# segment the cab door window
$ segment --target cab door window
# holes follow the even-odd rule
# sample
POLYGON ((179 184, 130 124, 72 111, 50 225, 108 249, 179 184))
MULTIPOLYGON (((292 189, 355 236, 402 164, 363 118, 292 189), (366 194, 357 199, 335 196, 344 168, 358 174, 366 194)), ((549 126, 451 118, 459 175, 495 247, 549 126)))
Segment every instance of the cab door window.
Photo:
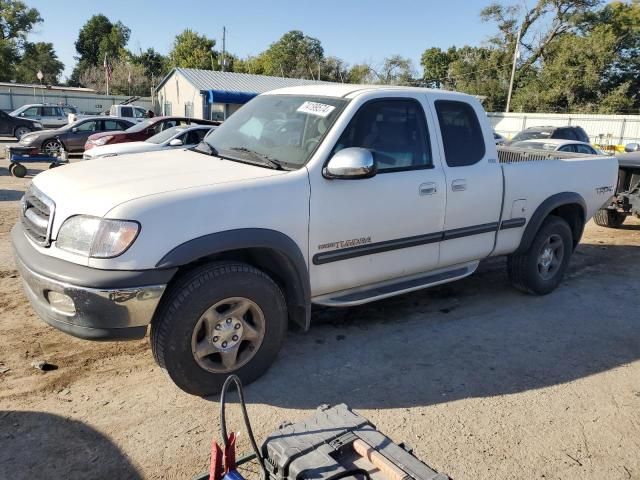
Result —
POLYGON ((457 167, 474 165, 484 158, 486 151, 484 139, 478 118, 472 106, 465 102, 437 100, 435 106, 441 132, 447 166, 452 167, 457 167))
POLYGON ((384 173, 428 168, 432 168, 432 160, 427 128, 424 112, 419 102, 413 99, 384 99, 370 101, 361 107, 343 133, 334 148, 334 153, 344 148, 353 147, 367 148, 371 152, 378 165, 378 173, 384 173))

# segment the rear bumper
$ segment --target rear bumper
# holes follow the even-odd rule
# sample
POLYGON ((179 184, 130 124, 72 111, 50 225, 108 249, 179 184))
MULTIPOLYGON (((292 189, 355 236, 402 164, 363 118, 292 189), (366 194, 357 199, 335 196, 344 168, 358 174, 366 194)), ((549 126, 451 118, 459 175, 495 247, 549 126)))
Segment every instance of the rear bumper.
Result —
POLYGON ((143 338, 168 282, 176 269, 144 271, 110 271, 93 269, 43 255, 34 248, 25 236, 21 226, 17 225, 12 232, 15 260, 22 278, 25 292, 32 306, 41 319, 50 325, 73 336, 95 340, 118 340, 143 338), (50 300, 51 292, 64 295, 72 301, 73 308, 61 309, 53 305, 50 300))

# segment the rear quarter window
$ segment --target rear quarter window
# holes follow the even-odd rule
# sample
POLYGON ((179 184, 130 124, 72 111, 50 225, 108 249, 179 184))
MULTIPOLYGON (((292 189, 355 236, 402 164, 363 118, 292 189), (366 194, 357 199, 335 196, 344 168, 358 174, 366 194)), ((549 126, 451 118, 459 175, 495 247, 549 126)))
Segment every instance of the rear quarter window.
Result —
POLYGON ((483 159, 486 152, 485 144, 481 127, 474 109, 467 103, 458 101, 438 100, 435 105, 441 132, 446 162, 449 167, 457 167, 473 165, 483 159))

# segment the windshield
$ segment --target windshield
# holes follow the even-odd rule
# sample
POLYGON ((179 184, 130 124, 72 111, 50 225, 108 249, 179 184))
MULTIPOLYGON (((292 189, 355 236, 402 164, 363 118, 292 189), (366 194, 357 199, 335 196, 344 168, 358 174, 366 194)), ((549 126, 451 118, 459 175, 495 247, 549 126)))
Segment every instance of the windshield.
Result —
POLYGON ((165 130, 145 140, 147 142, 156 144, 160 144, 168 140, 177 134, 184 131, 187 127, 182 126, 177 126, 165 130))
POLYGON ((144 130, 153 125, 156 121, 155 119, 150 119, 143 121, 132 126, 125 130, 127 132, 140 132, 144 130))
POLYGON ((522 141, 532 139, 545 139, 551 137, 552 132, 550 131, 533 130, 533 131, 526 130, 520 132, 514 136, 513 141, 522 141))
POLYGON ((515 142, 510 145, 513 147, 520 148, 535 149, 540 150, 555 151, 558 146, 557 144, 540 142, 522 141, 524 142, 515 142))
POLYGON ((271 160, 290 168, 300 168, 306 163, 335 121, 346 104, 347 100, 331 97, 316 97, 292 95, 265 95, 256 97, 231 116, 220 126, 205 137, 204 141, 224 158, 252 163, 266 163, 271 160))

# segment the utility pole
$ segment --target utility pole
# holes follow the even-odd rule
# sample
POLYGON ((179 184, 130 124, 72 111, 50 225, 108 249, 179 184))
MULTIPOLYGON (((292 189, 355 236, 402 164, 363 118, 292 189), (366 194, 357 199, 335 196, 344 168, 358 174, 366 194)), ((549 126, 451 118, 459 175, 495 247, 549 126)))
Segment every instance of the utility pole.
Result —
POLYGON ((222 54, 221 71, 224 72, 225 70, 225 66, 226 60, 225 56, 226 46, 226 28, 227 27, 223 26, 222 45, 222 54))
POLYGON ((507 101, 505 113, 509 113, 512 95, 514 80, 516 69, 516 65, 519 55, 519 46, 522 30, 522 24, 518 31, 514 51, 513 62, 511 75, 507 101))

